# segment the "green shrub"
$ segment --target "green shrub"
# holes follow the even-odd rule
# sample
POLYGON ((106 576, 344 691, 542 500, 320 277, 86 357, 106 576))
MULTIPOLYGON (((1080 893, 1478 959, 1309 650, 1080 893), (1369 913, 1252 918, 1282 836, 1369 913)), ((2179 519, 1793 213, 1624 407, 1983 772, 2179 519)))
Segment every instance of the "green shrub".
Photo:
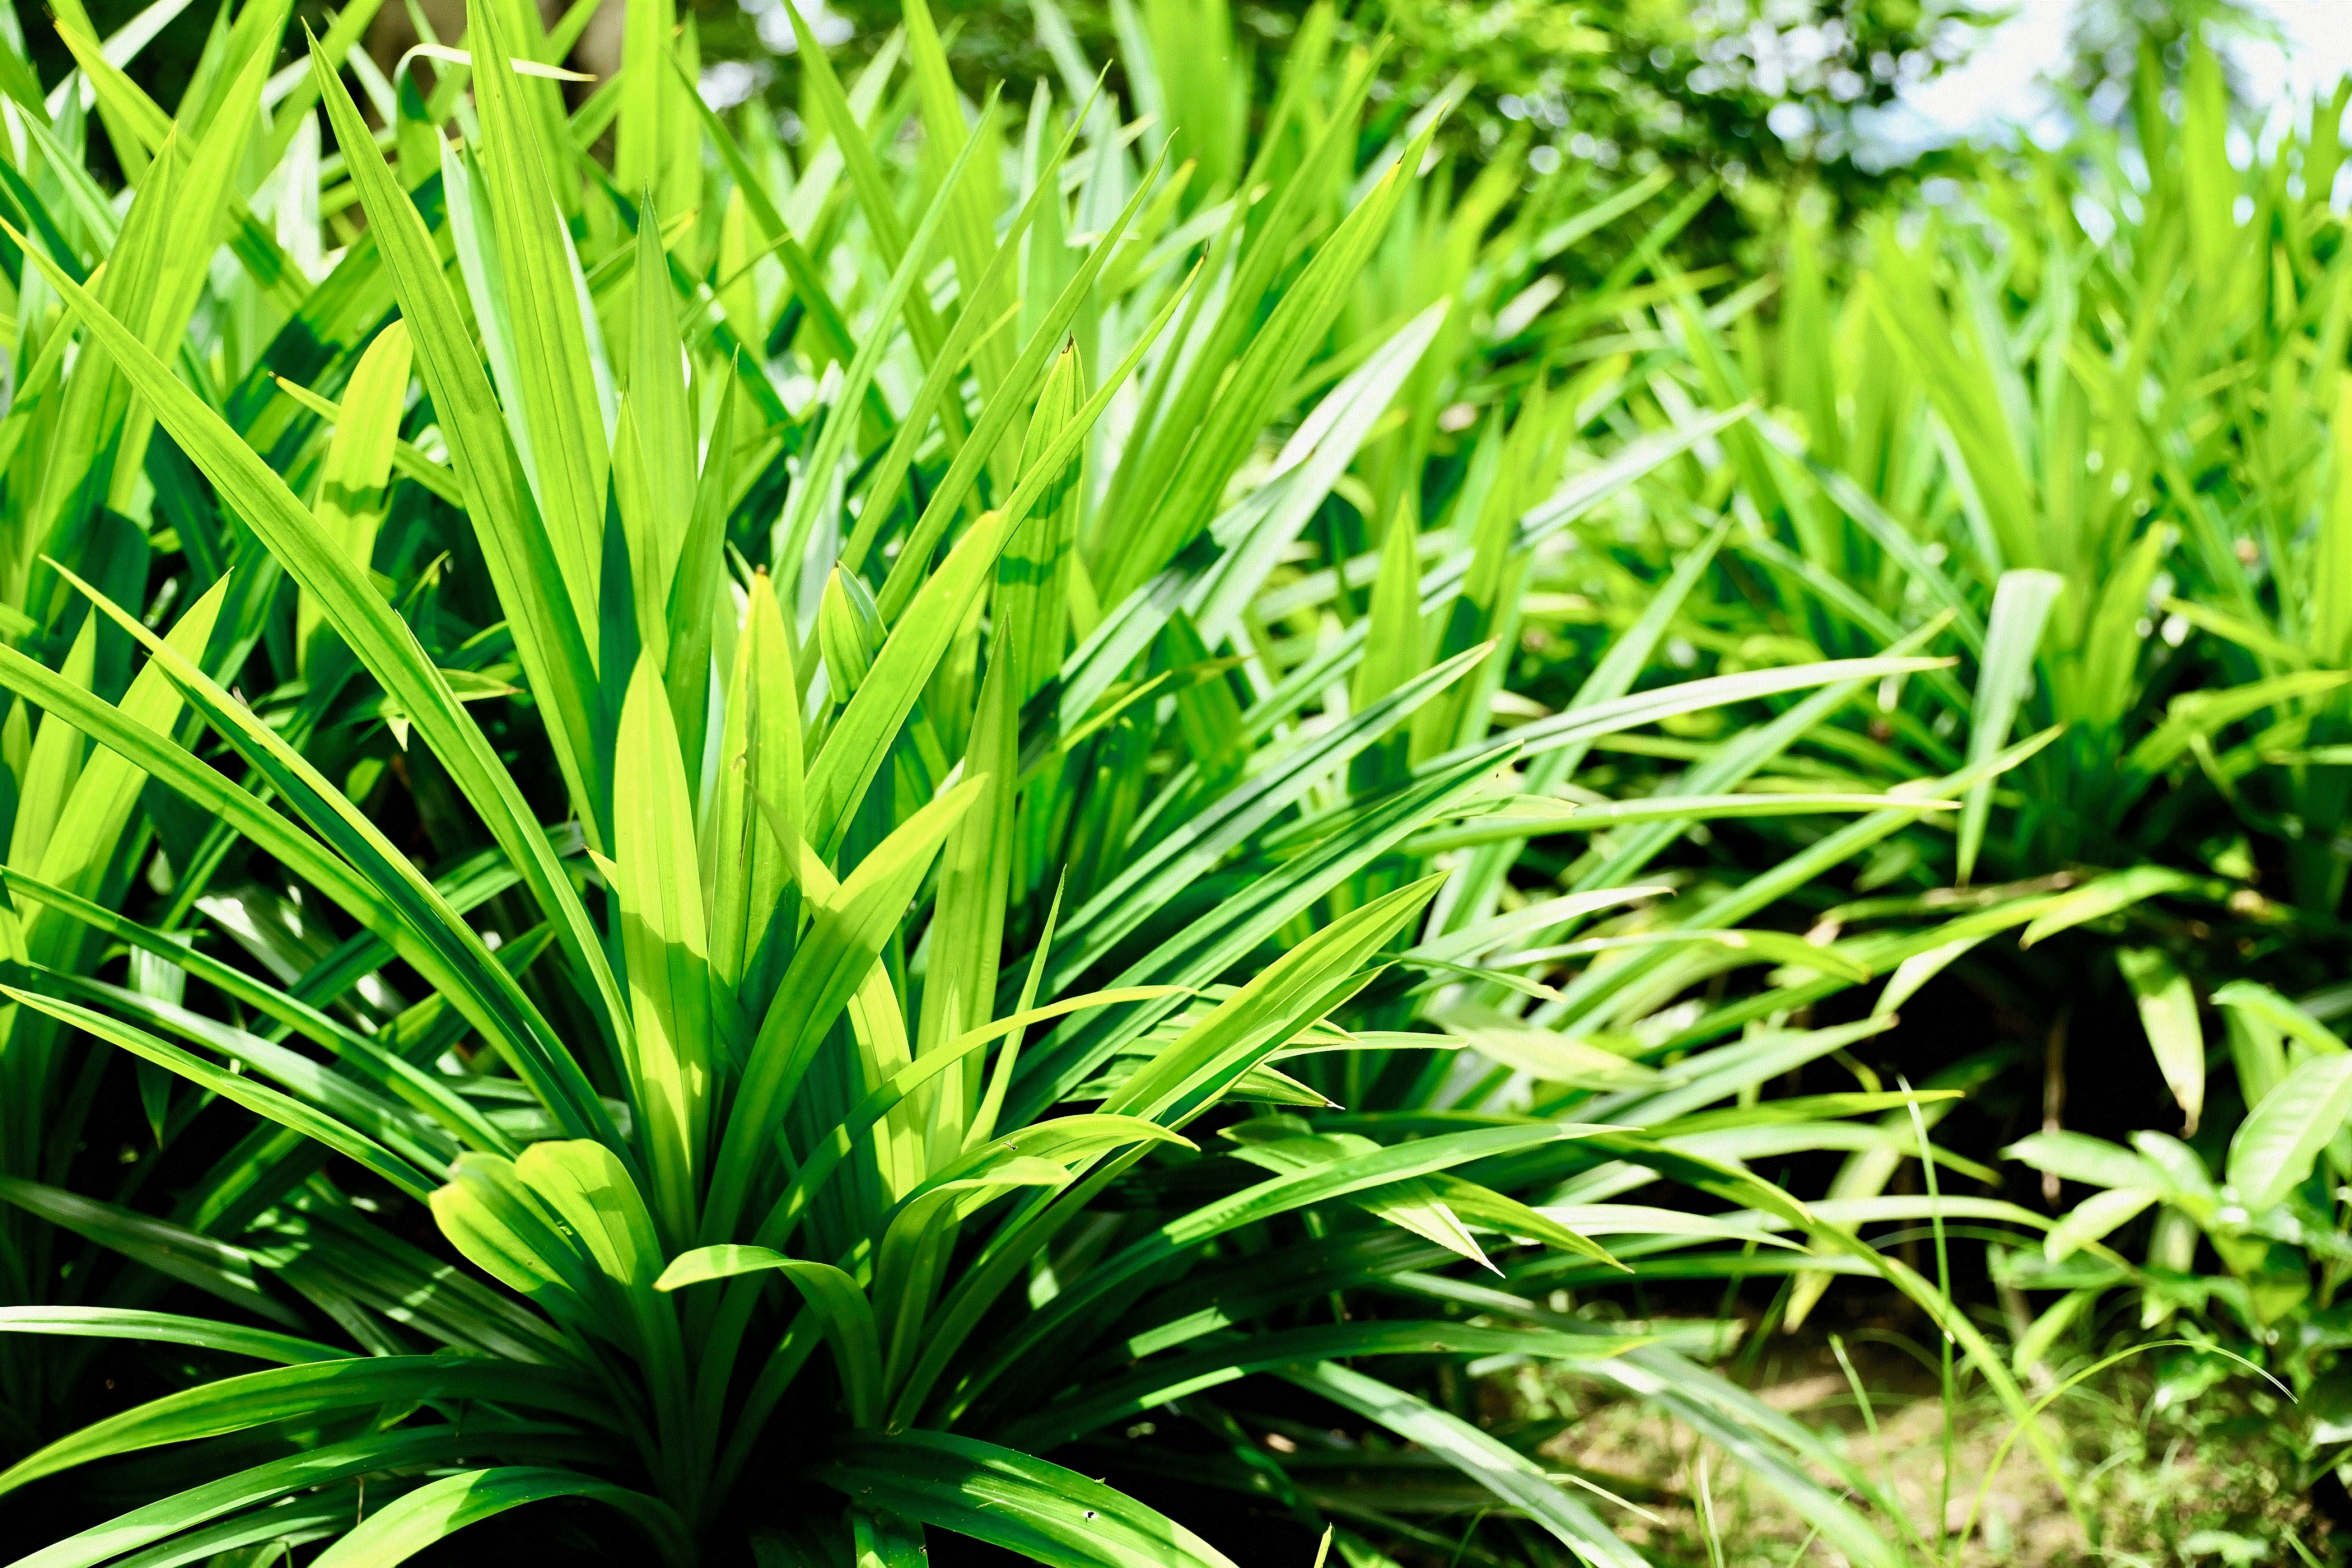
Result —
MULTIPOLYGON (((1622 342, 1666 366, 1625 405, 1628 432, 1760 403, 1764 411, 1656 475, 1611 527, 1587 525, 1612 574, 1570 561, 1548 589, 1579 588, 1594 617, 1625 619, 1717 531, 1729 564, 1672 627, 1697 668, 1839 656, 1934 633, 1964 655, 1961 669, 1907 678, 1804 736, 1780 788, 1874 790, 1994 753, 2029 731, 2045 742, 2002 779, 1972 791, 1957 818, 1925 816, 1847 865, 1850 882, 1804 889, 1777 918, 1893 976, 1877 1005, 1897 1005, 1946 970, 1994 994, 2053 1044, 2031 1062, 2048 1075, 2045 1127, 2006 1152, 2042 1175, 2055 1226, 1994 1270, 2002 1287, 2042 1294, 2019 1320, 2021 1373, 2109 1290, 2132 1291, 2148 1332, 2189 1333, 2243 1351, 2309 1401, 2289 1420, 2304 1484, 2341 1460, 2347 1149, 2340 1020, 2347 843, 2345 551, 2352 521, 2352 385, 2345 380, 2352 263, 2337 188, 2349 85, 2238 154, 2220 66, 2189 50, 2176 106, 2158 62, 2147 58, 2122 132, 2089 128, 2059 153, 2021 149, 1951 212, 1876 228, 1859 266, 1834 266, 1818 231, 1798 230, 1776 285, 1706 302, 1695 279, 1644 311, 1622 342), (2150 1058, 2065 1057, 2066 1014, 2135 1014, 2150 1058), (2173 1115, 2139 1117, 2128 1087, 2145 1081, 2169 1095, 2173 1115), (2063 959, 2021 952, 2057 940, 2063 959)), ((1760 853, 1754 842, 1690 853, 1686 875, 1734 878, 1760 853)), ((1762 854, 1822 852, 1818 825, 1794 823, 1762 854)), ((1838 1179, 1842 1194, 1891 1176, 1857 1163, 1838 1179)), ((1727 743, 1696 734, 1675 743, 1696 754, 1727 743)), ((1887 1058, 1917 1062, 1899 1033, 1887 1058)))

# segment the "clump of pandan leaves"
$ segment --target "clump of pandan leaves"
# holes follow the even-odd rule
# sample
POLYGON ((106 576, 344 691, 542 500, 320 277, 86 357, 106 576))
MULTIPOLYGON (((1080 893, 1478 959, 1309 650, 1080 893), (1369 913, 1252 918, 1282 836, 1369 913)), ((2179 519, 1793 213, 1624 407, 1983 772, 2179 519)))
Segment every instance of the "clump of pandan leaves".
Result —
MULTIPOLYGON (((21 956, 8 988, 10 1287, 11 1376, 34 1391, 0 1492, 56 1500, 42 1568, 325 1545, 317 1563, 390 1563, 519 1504, 572 1497, 617 1510, 663 1561, 916 1562, 932 1527, 1056 1563, 1223 1563, 1217 1546, 1094 1475, 1162 1475, 1273 1493, 1305 1527, 1423 1539, 1381 1489, 1319 1505, 1313 1452, 1283 1468, 1248 1436, 1266 1419, 1224 1402, 1261 1373, 1307 1392, 1368 1441, 1413 1444, 1537 1533, 1593 1562, 1636 1563, 1595 1498, 1431 1395, 1429 1367, 1515 1356, 1645 1397, 1738 1453, 1854 1562, 1893 1563, 1874 1482, 1657 1335, 1619 1333, 1549 1303, 1646 1269, 1740 1273, 1760 1246, 1891 1277, 1983 1347, 1921 1280, 1747 1172, 1740 1160, 1810 1147, 1912 1149, 1909 1094, 1835 1095, 1796 1116, 1708 1109, 1885 1026, 1787 1027, 1780 993, 1868 973, 1838 949, 1733 928, 1794 882, 1956 799, 2010 757, 1885 796, 1736 793, 1801 732, 1886 677, 1934 668, 1921 637, 1886 653, 1632 691, 1700 570, 1697 556, 1556 714, 1490 733, 1528 563, 1571 524, 1739 414, 1570 462, 1592 386, 1512 368, 1486 322, 1582 225, 1537 201, 1488 234, 1516 172, 1432 183, 1426 122, 1360 148, 1379 58, 1335 52, 1330 12, 1309 13, 1253 146, 1122 118, 1086 82, 1039 89, 1023 121, 959 96, 924 8, 853 88, 803 32, 814 135, 790 155, 753 111, 732 132, 692 91, 693 42, 661 5, 632 6, 624 72, 568 110, 551 77, 571 39, 514 0, 485 0, 467 38, 372 78, 347 12, 283 97, 266 89, 287 12, 257 3, 219 31, 176 118, 147 100, 73 16, 59 25, 132 189, 120 224, 68 151, 81 98, 41 120, 6 197, 25 366, 5 429, 53 454, 64 430, 110 432, 79 489, 6 492, 26 625, 60 633, 0 651, 28 737, 16 818, 47 837, 5 873, 21 956), (1778 695, 1797 700, 1650 801, 1610 805, 1572 783, 1593 741, 1666 718, 1778 695), (1671 910, 1643 866, 1701 817, 1861 813, 1771 876, 1671 910), (28 1150, 75 1139, 119 1069, 133 1080, 155 1145, 106 1194, 28 1150), (159 1396, 81 1422, 71 1370, 116 1340, 179 1347, 159 1396), (1531 837, 1622 828, 1561 890, 1518 893, 1507 872, 1531 837), (168 570, 149 603, 82 542, 125 519, 168 570), (1700 1017, 1666 1009, 1695 984, 1761 960, 1775 978, 1700 1017), (1714 1220, 1614 1201, 1664 1179, 1733 1204, 1714 1220), (1163 1407, 1196 1420, 1212 1450, 1149 1441, 1163 1407), (1469 428, 1453 489, 1425 484, 1435 443, 1469 428), (338 71, 347 64, 391 128, 373 132, 338 71), (159 481, 109 476, 144 442, 159 481)), ((1214 111, 1221 63, 1171 2, 1134 26, 1138 97, 1214 111)))

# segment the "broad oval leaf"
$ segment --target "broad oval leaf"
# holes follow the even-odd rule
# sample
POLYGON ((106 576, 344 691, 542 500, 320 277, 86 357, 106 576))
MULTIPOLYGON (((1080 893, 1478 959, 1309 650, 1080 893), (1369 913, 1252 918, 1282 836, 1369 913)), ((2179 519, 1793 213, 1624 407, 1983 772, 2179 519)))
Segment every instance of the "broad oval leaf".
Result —
POLYGON ((2228 1180, 2249 1215, 2259 1215, 2277 1205, 2309 1175, 2315 1157, 2352 1115, 2352 1052, 2340 1051, 2311 1058, 2294 1068, 2255 1106, 2231 1139, 2226 1169, 2228 1180))

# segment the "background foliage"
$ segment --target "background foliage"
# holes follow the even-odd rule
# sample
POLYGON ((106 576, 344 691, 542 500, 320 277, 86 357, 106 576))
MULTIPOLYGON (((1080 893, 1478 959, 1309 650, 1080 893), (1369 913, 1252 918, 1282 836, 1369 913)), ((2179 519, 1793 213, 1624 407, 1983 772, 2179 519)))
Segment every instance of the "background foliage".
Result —
MULTIPOLYGON (((1985 19, 1971 5, 1870 0, 1768 5, 1748 0, 1694 5, 1622 0, 1590 5, 1535 5, 1506 0, 1370 0, 1344 9, 1339 37, 1359 44, 1387 37, 1392 52, 1379 97, 1409 113, 1441 97, 1456 105, 1440 134, 1446 142, 1485 158, 1517 147, 1597 186, 1664 169, 1685 188, 1719 181, 1733 199, 1709 207, 1691 237, 1725 245, 1782 222, 1780 205, 1792 183, 1824 191, 1843 209, 1867 209, 1899 199, 1953 159, 1871 158, 1863 124, 1902 87, 1924 81, 1965 54, 1985 19)), ((969 3, 942 10, 954 20, 953 57, 967 81, 1034 79, 1050 67, 1022 7, 969 3)), ((1300 21, 1297 5, 1237 6, 1230 33, 1234 54, 1269 82, 1300 21)), ((715 47, 759 56, 751 40, 782 31, 771 11, 709 12, 705 25, 715 47)), ((872 0, 831 7, 851 51, 871 47, 895 23, 895 7, 872 0)), ((1093 50, 1117 58, 1116 30, 1107 5, 1071 6, 1071 28, 1093 50)), ((794 68, 788 58, 761 68, 786 96, 794 68)))

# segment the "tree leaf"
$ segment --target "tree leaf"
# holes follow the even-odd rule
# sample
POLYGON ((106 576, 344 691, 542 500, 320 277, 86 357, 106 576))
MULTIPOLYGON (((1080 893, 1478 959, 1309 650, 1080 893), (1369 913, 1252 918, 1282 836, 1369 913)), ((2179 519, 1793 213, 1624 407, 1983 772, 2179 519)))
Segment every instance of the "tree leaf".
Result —
POLYGON ((2184 1137, 2194 1133, 2202 1110, 2205 1088, 2205 1047, 2193 985, 2159 950, 2125 949, 2117 951, 2116 961, 2136 999, 2140 1017, 2160 1072, 2185 1115, 2184 1137))
POLYGON ((2316 1155, 2352 1117, 2352 1051, 2338 1051, 2313 1057, 2294 1068, 2255 1105, 2231 1140, 2226 1173, 2247 1213, 2259 1215, 2281 1202, 2309 1175, 2316 1155))

